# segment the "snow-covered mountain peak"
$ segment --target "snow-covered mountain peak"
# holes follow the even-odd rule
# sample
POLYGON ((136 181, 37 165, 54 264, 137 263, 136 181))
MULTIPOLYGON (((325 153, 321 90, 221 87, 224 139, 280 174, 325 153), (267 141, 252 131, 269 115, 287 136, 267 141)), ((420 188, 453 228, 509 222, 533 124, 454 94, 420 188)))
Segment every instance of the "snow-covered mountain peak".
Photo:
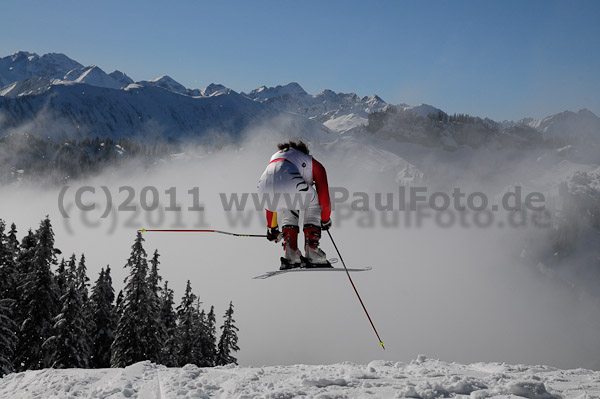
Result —
POLYGON ((157 78, 147 81, 137 82, 143 85, 158 86, 170 91, 182 94, 187 94, 187 88, 182 85, 169 76, 168 75, 164 75, 157 78))
POLYGON ((518 125, 525 125, 533 128, 541 132, 548 138, 556 138, 560 137, 567 138, 574 138, 586 141, 591 140, 597 142, 600 138, 600 118, 586 108, 583 108, 576 112, 567 110, 541 119, 525 118, 517 122, 518 125))
POLYGON ((75 61, 62 53, 47 53, 38 58, 43 62, 49 64, 60 65, 66 67, 72 67, 70 68, 81 66, 83 65, 76 61, 75 61))
POLYGON ((107 74, 99 67, 95 65, 74 69, 70 71, 64 76, 64 80, 79 83, 83 83, 95 86, 116 89, 121 89, 122 84, 107 74))
MULTIPOLYGON (((316 95, 316 97, 321 97, 332 98, 337 96, 339 94, 329 89, 323 89, 321 92, 316 95)), ((353 93, 350 95, 352 95, 356 96, 357 95, 353 93)), ((343 93, 338 93, 341 95, 343 95, 343 93)))
POLYGON ((17 51, 17 52, 10 56, 12 62, 16 62, 23 61, 26 59, 31 60, 30 56, 31 57, 35 57, 36 55, 32 53, 30 53, 26 51, 17 51))
POLYGON ((363 97, 362 100, 363 101, 370 104, 381 103, 385 103, 385 101, 375 94, 371 94, 373 95, 363 97))
POLYGON ((579 115, 583 117, 594 118, 598 118, 594 113, 586 108, 582 108, 576 113, 579 115))
POLYGON ((204 89, 200 91, 202 96, 207 96, 218 95, 224 93, 229 89, 223 85, 219 84, 211 83, 204 89))
POLYGON ((275 97, 278 97, 286 95, 307 95, 306 91, 296 82, 292 82, 285 85, 280 85, 273 87, 262 86, 257 89, 253 90, 247 94, 243 93, 242 94, 253 99, 260 101, 275 97))
POLYGON ((368 114, 385 108, 387 104, 376 95, 361 98, 354 93, 338 93, 330 89, 326 89, 315 95, 309 95, 296 81, 283 86, 270 87, 262 86, 244 95, 256 101, 264 103, 275 109, 301 115, 321 122, 331 129, 339 132, 343 132, 366 123, 368 114))
POLYGON ((20 81, 24 81, 30 78, 37 77, 41 77, 51 79, 57 78, 62 79, 65 74, 73 69, 82 68, 82 65, 63 54, 59 53, 49 53, 42 56, 24 51, 20 51, 12 55, 6 57, 0 58, 0 87, 5 86, 20 81))
POLYGON ((118 70, 116 70, 109 74, 110 78, 111 77, 115 80, 120 83, 122 89, 123 88, 124 88, 133 83, 134 83, 133 79, 132 79, 124 73, 118 70))

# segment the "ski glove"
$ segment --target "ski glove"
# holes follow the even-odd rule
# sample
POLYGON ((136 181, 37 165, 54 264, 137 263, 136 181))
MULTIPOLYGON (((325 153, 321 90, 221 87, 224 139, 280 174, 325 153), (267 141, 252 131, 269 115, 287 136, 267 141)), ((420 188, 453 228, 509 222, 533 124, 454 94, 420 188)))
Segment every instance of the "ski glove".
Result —
POLYGON ((276 227, 271 227, 267 228, 267 239, 270 241, 278 242, 282 239, 283 235, 279 230, 277 225, 276 227))
POLYGON ((325 231, 326 230, 327 230, 332 226, 332 222, 330 218, 327 222, 321 221, 321 229, 325 231))

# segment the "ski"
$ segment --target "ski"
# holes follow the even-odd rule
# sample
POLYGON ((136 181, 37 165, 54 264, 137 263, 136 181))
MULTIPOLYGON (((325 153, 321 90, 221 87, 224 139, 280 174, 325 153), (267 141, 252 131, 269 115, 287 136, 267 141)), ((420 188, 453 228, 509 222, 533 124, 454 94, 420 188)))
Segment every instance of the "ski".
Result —
MULTIPOLYGON (((345 268, 335 268, 330 267, 326 268, 295 268, 282 270, 270 271, 258 276, 257 276, 252 279, 265 279, 286 273, 309 272, 313 271, 317 272, 318 271, 326 272, 327 271, 345 271, 345 268)), ((350 272, 359 272, 372 270, 372 267, 365 267, 363 268, 358 268, 346 269, 350 272)), ((330 261, 330 263, 336 263, 330 261)))

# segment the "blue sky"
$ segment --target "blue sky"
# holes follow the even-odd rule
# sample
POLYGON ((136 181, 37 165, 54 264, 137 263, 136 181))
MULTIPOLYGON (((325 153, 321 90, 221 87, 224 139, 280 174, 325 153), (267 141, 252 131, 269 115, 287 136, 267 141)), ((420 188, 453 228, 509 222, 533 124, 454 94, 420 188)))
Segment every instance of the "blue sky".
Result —
POLYGON ((202 88, 212 82, 221 83, 238 91, 248 91, 264 84, 270 86, 296 81, 313 95, 325 88, 362 95, 377 94, 390 103, 426 103, 437 106, 450 113, 459 112, 497 119, 519 119, 526 116, 541 117, 567 109, 576 110, 586 107, 600 116, 600 1, 372 1, 178 1, 169 3, 152 1, 11 1, 3 2, 0 29, 0 57, 22 49, 38 53, 61 52, 86 65, 96 64, 108 72, 118 68, 136 80, 150 79, 166 73, 189 88, 202 88))

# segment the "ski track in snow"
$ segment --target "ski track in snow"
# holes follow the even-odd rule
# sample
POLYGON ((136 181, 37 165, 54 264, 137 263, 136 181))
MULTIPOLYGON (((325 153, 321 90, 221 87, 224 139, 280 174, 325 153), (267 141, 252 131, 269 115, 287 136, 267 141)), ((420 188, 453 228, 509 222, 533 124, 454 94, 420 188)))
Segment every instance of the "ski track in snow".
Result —
POLYGON ((174 398, 234 398, 245 399, 256 398, 285 399, 298 397, 309 398, 392 398, 407 397, 428 399, 445 397, 468 398, 517 398, 544 399, 567 398, 600 398, 600 372, 582 369, 562 370, 546 366, 509 365, 501 363, 480 363, 465 365, 428 359, 421 355, 410 363, 382 361, 374 361, 365 366, 347 362, 330 365, 304 365, 253 367, 228 366, 211 368, 199 368, 190 364, 180 368, 168 368, 148 362, 141 362, 122 369, 108 369, 90 370, 78 369, 56 370, 49 369, 11 374, 0 380, 0 398, 22 399, 29 398, 96 398, 100 399, 119 398, 161 399, 174 398))

